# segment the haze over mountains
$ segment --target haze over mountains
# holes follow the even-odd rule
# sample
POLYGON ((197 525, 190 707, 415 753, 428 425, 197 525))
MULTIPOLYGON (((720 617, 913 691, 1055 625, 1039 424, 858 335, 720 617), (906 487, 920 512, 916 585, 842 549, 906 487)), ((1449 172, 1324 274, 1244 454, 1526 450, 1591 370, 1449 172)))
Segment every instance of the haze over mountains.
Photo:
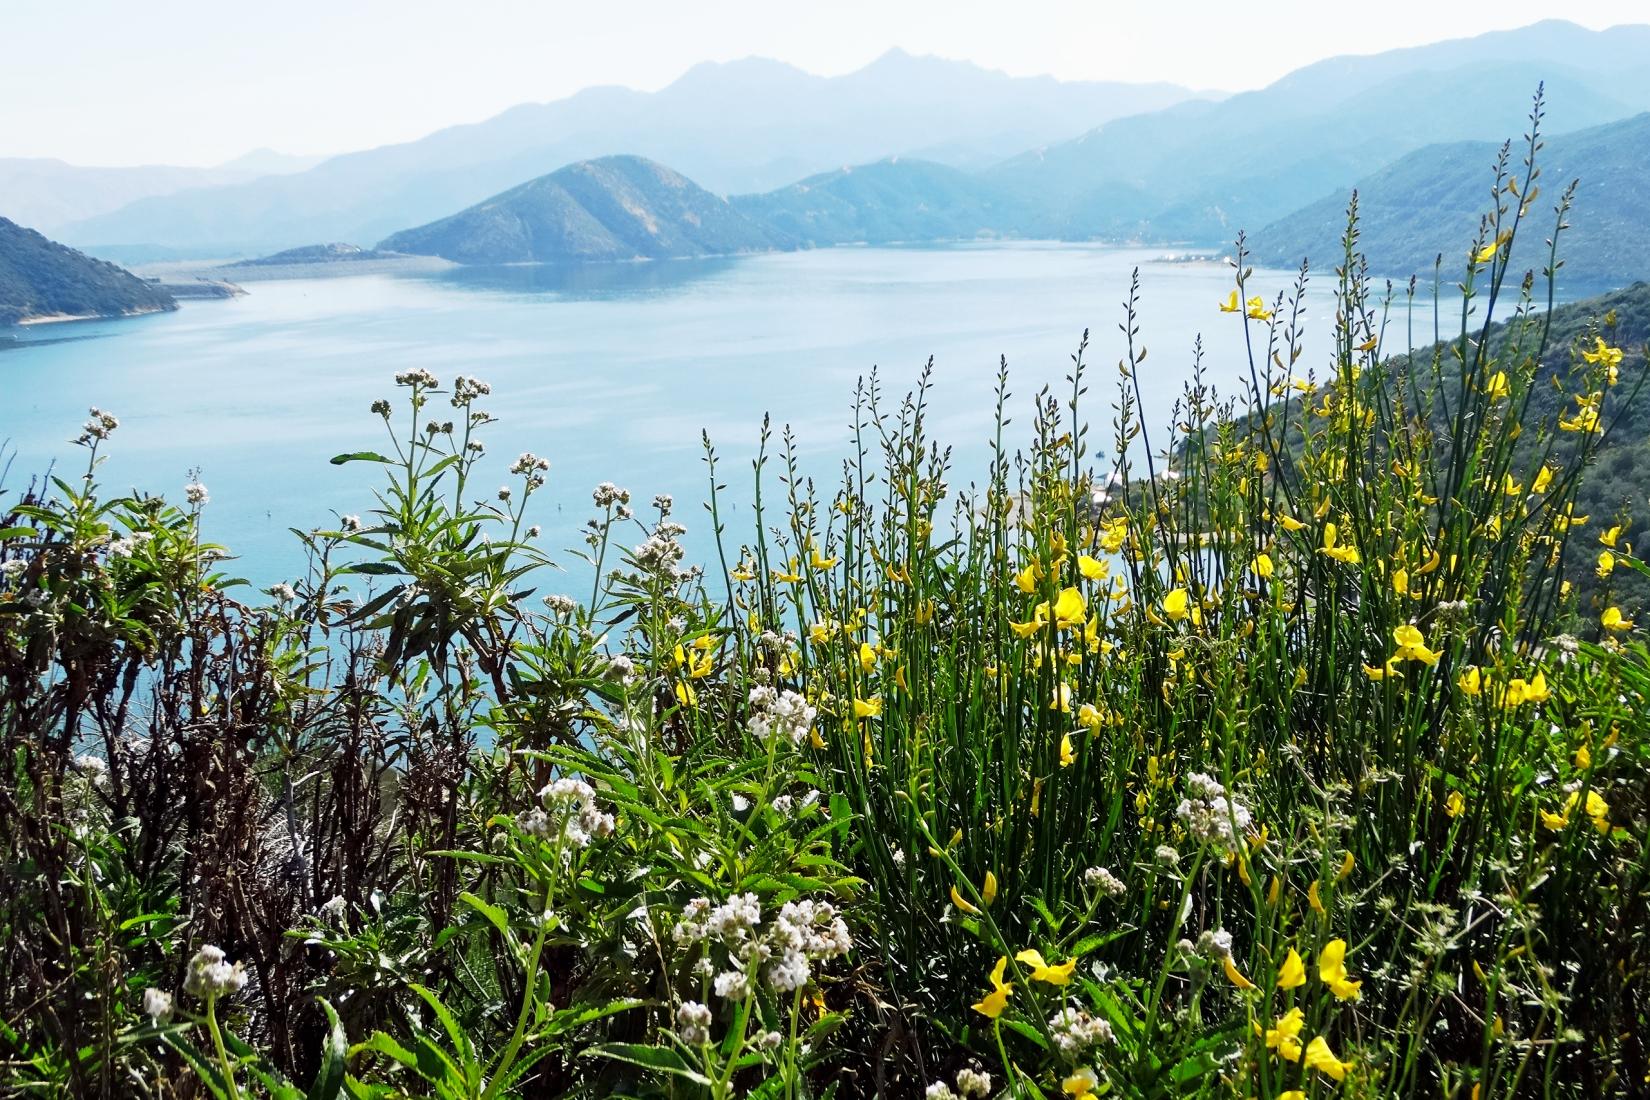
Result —
POLYGON ((718 194, 766 190, 817 172, 902 153, 968 167, 983 167, 1033 145, 1058 140, 1105 120, 1180 102, 1195 94, 1183 87, 1009 77, 968 63, 913 56, 895 50, 858 72, 839 77, 819 77, 778 62, 760 59, 699 65, 656 94, 599 86, 554 103, 521 105, 480 123, 441 130, 418 141, 335 157, 301 174, 141 200, 119 211, 61 227, 63 239, 91 246, 160 244, 169 247, 256 252, 326 240, 368 241, 445 215, 574 161, 618 154, 640 155, 664 163, 718 194))
MULTIPOLYGON (((419 141, 339 156, 309 168, 267 151, 218 171, 263 167, 286 174, 152 195, 61 227, 63 240, 110 257, 252 255, 337 240, 476 263, 704 255, 757 249, 1002 237, 1151 242, 1219 248, 1246 228, 1259 256, 1293 264, 1306 252, 1327 267, 1349 190, 1362 186, 1371 258, 1402 273, 1473 230, 1497 144, 1526 130, 1531 93, 1545 84, 1550 194, 1563 171, 1585 177, 1575 221, 1595 227, 1572 238, 1572 267, 1595 283, 1650 274, 1650 251, 1636 243, 1650 224, 1650 144, 1640 114, 1650 110, 1650 25, 1591 31, 1557 20, 1516 30, 1309 65, 1260 90, 1218 99, 1171 85, 1127 85, 1010 77, 963 63, 892 52, 856 74, 826 79, 764 59, 698 66, 658 93, 596 87, 555 103, 523 105, 480 123, 441 130, 419 141)), ((0 161, 0 213, 31 193, 8 182, 0 161)), ((65 205, 82 200, 63 187, 53 194, 65 205)))

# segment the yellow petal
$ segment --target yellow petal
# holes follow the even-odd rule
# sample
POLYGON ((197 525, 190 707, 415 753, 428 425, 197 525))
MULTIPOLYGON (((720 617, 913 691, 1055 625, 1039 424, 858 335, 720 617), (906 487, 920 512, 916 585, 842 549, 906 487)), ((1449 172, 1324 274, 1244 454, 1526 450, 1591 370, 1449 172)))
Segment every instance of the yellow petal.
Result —
POLYGON ((955 885, 950 888, 950 896, 953 903, 961 912, 977 915, 982 911, 977 907, 963 898, 955 885))
POLYGON ((1244 976, 1237 968, 1231 956, 1227 955, 1223 960, 1223 967, 1226 977, 1236 988, 1244 990, 1256 988, 1254 983, 1244 976))
POLYGON ((1305 969, 1303 959, 1295 949, 1291 947, 1279 971, 1277 983, 1278 988, 1286 990, 1296 988, 1304 984, 1306 980, 1305 969))

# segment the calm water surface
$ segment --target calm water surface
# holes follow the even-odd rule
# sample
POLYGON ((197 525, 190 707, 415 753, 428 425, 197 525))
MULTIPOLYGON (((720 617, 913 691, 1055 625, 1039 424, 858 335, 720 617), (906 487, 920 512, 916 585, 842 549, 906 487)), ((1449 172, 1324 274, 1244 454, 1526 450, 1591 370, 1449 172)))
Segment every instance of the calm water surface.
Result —
MULTIPOLYGON (((494 387, 484 406, 503 421, 483 434, 499 485, 513 456, 529 449, 553 461, 536 515, 552 548, 574 545, 596 482, 615 480, 645 502, 660 491, 675 494, 681 519, 703 535, 706 483, 699 434, 711 433, 731 495, 730 535, 736 544, 749 528, 748 468, 763 413, 793 428, 811 474, 834 484, 846 444, 855 380, 877 367, 890 399, 908 390, 931 354, 936 364, 930 428, 955 448, 954 484, 965 484, 985 471, 998 356, 1010 363, 1015 444, 1028 438, 1032 396, 1046 383, 1062 392, 1082 330, 1091 329, 1090 439, 1107 450, 1130 272, 1142 268, 1141 339, 1151 350, 1142 381, 1149 425, 1162 426, 1189 375, 1194 336, 1202 332, 1208 377, 1233 393, 1246 369, 1240 325, 1216 309, 1233 278, 1224 263, 1158 263, 1159 252, 1081 246, 1016 244, 925 249, 838 249, 733 259, 557 268, 464 269, 441 277, 376 276, 251 284, 249 296, 231 301, 188 302, 175 314, 14 330, 22 344, 0 351, 0 436, 16 453, 5 488, 13 491, 56 459, 60 471, 79 473, 82 452, 68 443, 93 403, 122 418, 101 476, 105 485, 178 495, 192 468, 211 489, 204 532, 241 556, 238 572, 264 585, 295 574, 303 562, 288 527, 335 526, 337 513, 369 513, 374 467, 329 465, 335 452, 386 447, 381 422, 367 410, 377 397, 399 398, 390 375, 412 367, 479 377, 494 387)), ((1291 274, 1261 271, 1254 285, 1268 296, 1289 285, 1291 274)), ((1324 370, 1329 341, 1319 335, 1299 366, 1324 370)), ((1307 297, 1316 315, 1329 313, 1328 285, 1307 297)))

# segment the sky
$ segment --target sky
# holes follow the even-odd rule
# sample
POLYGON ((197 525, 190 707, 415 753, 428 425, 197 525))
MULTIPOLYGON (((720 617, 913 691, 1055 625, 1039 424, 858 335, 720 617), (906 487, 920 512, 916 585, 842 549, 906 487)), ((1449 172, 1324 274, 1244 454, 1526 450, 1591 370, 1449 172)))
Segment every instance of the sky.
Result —
MULTIPOLYGON (((1489 5, 1386 0, 1355 21, 1345 17, 1349 6, 1316 0, 1138 2, 1134 0, 856 0, 804 3, 789 0, 256 0, 1 0, 0 156, 53 157, 80 164, 217 164, 262 146, 293 154, 328 154, 414 139, 444 126, 481 120, 517 103, 549 101, 601 83, 655 91, 698 62, 767 56, 825 76, 852 72, 893 47, 966 61, 1015 75, 1049 74, 1061 79, 1162 80, 1228 92, 1260 87, 1295 68, 1335 54, 1366 53, 1529 24, 1554 15, 1552 0, 1501 0, 1489 5)), ((1647 0, 1572 0, 1560 14, 1591 29, 1650 20, 1647 0)))

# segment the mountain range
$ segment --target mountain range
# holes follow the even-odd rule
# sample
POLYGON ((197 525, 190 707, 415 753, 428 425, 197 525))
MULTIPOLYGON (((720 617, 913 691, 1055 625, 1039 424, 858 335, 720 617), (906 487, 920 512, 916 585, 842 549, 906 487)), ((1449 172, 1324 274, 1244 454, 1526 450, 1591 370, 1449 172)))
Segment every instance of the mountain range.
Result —
MULTIPOLYGON (((1627 119, 1546 139, 1538 160, 1542 193, 1529 207, 1534 230, 1521 233, 1513 263, 1538 271, 1548 262, 1545 240, 1552 236, 1557 199, 1571 180, 1579 181, 1559 250, 1572 286, 1617 285, 1627 279, 1650 279, 1650 112, 1627 119)), ((1361 249, 1375 273, 1391 276, 1427 275, 1442 254, 1447 278, 1457 277, 1488 201, 1488 189, 1501 147, 1489 142, 1460 142, 1425 147, 1357 181, 1361 249)), ((1255 258, 1261 262, 1291 266, 1307 256, 1320 271, 1340 263, 1348 195, 1335 192, 1255 233, 1255 258)), ((1513 143, 1509 167, 1527 196, 1519 143, 1513 143)))
POLYGON ((983 167, 1030 146, 1056 141, 1102 121, 1182 102, 1197 94, 1181 85, 1058 81, 1048 77, 1014 78, 967 63, 910 55, 896 49, 859 71, 839 77, 821 77, 762 58, 699 65, 656 93, 596 86, 554 103, 520 105, 482 122, 443 129, 417 141, 339 156, 296 174, 143 199, 121 209, 60 227, 61 237, 84 247, 151 245, 215 254, 269 251, 321 240, 369 240, 440 217, 574 161, 628 153, 667 163, 719 194, 767 190, 815 173, 905 153, 971 169, 983 167))
POLYGON ((45 319, 129 315, 175 309, 177 304, 169 293, 111 263, 86 256, 0 216, 0 326, 45 319))

